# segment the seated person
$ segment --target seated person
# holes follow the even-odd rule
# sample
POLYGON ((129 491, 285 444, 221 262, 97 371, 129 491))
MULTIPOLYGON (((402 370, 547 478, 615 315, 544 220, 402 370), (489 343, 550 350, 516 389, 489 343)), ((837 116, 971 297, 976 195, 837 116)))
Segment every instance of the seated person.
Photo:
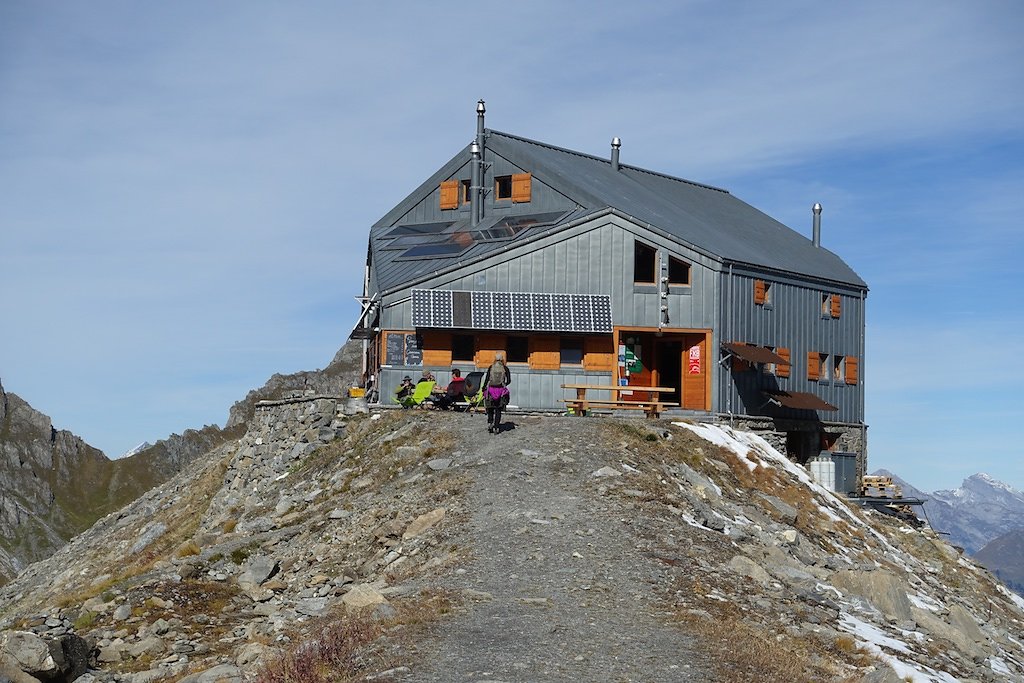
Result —
POLYGON ((411 396, 414 392, 415 388, 413 384, 410 376, 405 376, 396 391, 396 397, 399 401, 404 398, 411 396))
POLYGON ((444 395, 437 398, 435 402, 438 407, 442 409, 450 408, 457 402, 465 400, 466 386, 466 379, 461 377, 461 371, 458 369, 452 369, 452 380, 448 385, 444 395))

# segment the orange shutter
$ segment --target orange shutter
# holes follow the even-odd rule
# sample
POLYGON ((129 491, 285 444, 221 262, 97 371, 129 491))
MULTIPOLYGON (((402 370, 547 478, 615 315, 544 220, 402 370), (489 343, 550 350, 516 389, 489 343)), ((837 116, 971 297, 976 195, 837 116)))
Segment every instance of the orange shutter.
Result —
POLYGON ((451 334, 434 330, 424 330, 421 334, 423 342, 423 366, 450 366, 452 362, 451 341, 451 334))
POLYGON ((754 280, 754 304, 763 305, 766 299, 766 295, 765 282, 762 280, 754 280))
POLYGON ((447 180, 440 183, 440 209, 445 210, 458 208, 459 196, 459 180, 447 180))
POLYGON ((833 294, 831 297, 831 318, 839 318, 841 313, 841 296, 838 294, 833 294))
POLYGON ((530 350, 529 365, 531 369, 546 370, 558 370, 560 367, 560 338, 557 336, 534 336, 530 338, 530 350))
POLYGON ((818 381, 820 378, 820 356, 818 352, 812 351, 807 354, 807 380, 818 381))
POLYGON ((584 337, 584 352, 583 365, 585 370, 604 371, 610 371, 614 370, 616 366, 612 340, 610 337, 584 337))
POLYGON ((790 350, 787 348, 777 348, 775 353, 787 362, 784 364, 777 364, 775 371, 776 376, 782 378, 789 378, 791 370, 790 359, 790 350))
POLYGON ((858 359, 852 356, 848 356, 845 361, 846 367, 846 373, 845 382, 848 384, 857 384, 859 379, 858 370, 858 359))
POLYGON ((512 201, 515 203, 523 203, 531 201, 531 181, 532 177, 530 173, 512 174, 512 201))
POLYGON ((477 351, 475 357, 475 364, 477 368, 487 368, 494 362, 497 351, 505 352, 505 335, 489 335, 479 335, 477 339, 477 351))

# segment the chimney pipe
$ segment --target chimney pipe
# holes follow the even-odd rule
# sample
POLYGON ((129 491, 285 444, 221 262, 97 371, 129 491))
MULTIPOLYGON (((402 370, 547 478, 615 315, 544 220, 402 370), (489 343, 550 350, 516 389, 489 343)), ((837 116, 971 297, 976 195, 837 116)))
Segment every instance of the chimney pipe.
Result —
POLYGON ((484 133, 485 123, 485 100, 479 99, 476 108, 477 116, 477 124, 476 137, 471 149, 473 156, 471 175, 470 201, 471 225, 476 226, 483 217, 483 196, 485 137, 484 133))
POLYGON ((821 247, 821 219, 822 205, 816 202, 812 208, 813 216, 813 231, 812 242, 814 247, 821 247))
POLYGON ((612 149, 611 152, 611 167, 613 171, 619 171, 619 160, 621 141, 619 137, 613 137, 611 144, 612 149))

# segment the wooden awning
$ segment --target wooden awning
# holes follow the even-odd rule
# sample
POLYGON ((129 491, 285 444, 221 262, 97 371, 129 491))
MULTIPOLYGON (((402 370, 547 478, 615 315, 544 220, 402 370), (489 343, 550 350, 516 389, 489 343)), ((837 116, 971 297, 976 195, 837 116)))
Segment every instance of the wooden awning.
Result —
POLYGON ((790 365, 790 362, 766 348, 737 342, 727 342, 722 345, 728 352, 746 361, 753 363, 763 363, 783 365, 790 365))
POLYGON ((795 409, 817 410, 830 411, 838 411, 838 408, 820 398, 814 394, 805 392, 769 391, 764 392, 770 401, 782 406, 795 409))

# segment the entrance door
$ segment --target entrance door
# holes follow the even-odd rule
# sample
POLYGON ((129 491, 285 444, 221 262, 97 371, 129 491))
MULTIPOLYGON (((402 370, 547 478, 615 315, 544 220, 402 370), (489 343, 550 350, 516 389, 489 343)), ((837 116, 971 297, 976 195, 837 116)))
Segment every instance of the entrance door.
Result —
MULTIPOLYGON (((627 330, 619 331, 620 353, 622 357, 618 377, 621 384, 671 387, 675 391, 660 394, 660 398, 688 410, 705 411, 709 409, 708 378, 711 371, 708 353, 708 332, 663 332, 660 336, 651 330, 627 330)), ((622 394, 624 400, 651 400, 650 392, 635 391, 630 394, 622 394)))
POLYGON ((682 358, 683 344, 681 340, 662 337, 656 344, 657 386, 664 387, 672 387, 676 390, 672 393, 661 393, 659 397, 667 402, 676 403, 682 405, 681 396, 683 384, 683 373, 682 358))

